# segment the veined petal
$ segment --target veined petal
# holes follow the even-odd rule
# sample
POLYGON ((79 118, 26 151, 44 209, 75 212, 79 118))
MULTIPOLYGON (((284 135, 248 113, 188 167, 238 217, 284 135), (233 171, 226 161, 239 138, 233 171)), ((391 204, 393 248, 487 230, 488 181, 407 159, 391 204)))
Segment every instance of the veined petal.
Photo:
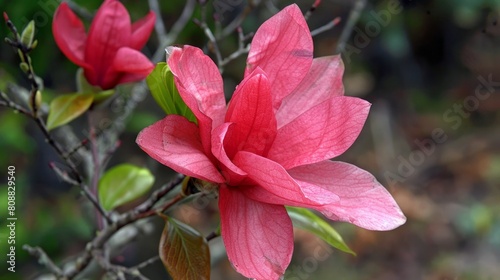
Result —
POLYGON ((171 70, 174 76, 176 85, 182 98, 186 104, 192 111, 197 118, 200 131, 201 138, 205 152, 210 154, 211 135, 211 131, 216 127, 223 123, 226 105, 223 89, 223 81, 218 69, 214 62, 198 48, 190 46, 185 46, 181 49, 176 47, 169 49, 170 53, 167 63, 171 70))
POLYGON ((330 219, 340 221, 345 221, 370 230, 391 230, 405 223, 406 219, 399 207, 390 194, 370 173, 353 165, 342 162, 324 161, 318 163, 301 166, 288 170, 291 176, 298 182, 302 189, 306 189, 310 187, 321 187, 325 193, 332 193, 340 197, 340 201, 330 204, 312 208, 319 211, 330 219))
POLYGON ((280 108, 275 115, 278 122, 278 128, 282 127, 303 113, 322 102, 334 96, 340 96, 344 95, 344 90, 342 82, 342 77, 344 70, 344 65, 339 55, 325 57, 315 58, 308 73, 293 93, 284 98, 280 108))
POLYGON ((263 157, 244 151, 238 152, 233 160, 234 164, 247 173, 247 177, 260 187, 250 187, 244 183, 240 190, 245 193, 247 192, 256 200, 266 203, 307 207, 332 203, 334 201, 338 201, 338 197, 332 194, 324 195, 321 193, 316 194, 315 191, 321 188, 314 189, 312 188, 302 190, 299 185, 287 172, 284 168, 277 163, 263 157), (259 191, 260 188, 267 192, 259 191), (268 193, 274 194, 269 197, 268 193))
POLYGON ((293 229, 291 221, 284 207, 279 205, 266 204, 248 199, 236 189, 232 189, 221 185, 219 203, 221 222, 221 233, 227 252, 228 258, 238 272, 246 277, 261 280, 277 280, 283 275, 290 262, 293 251, 293 229))
POLYGON ((211 149, 212 153, 218 161, 222 164, 221 168, 221 172, 226 179, 228 184, 233 185, 238 185, 244 178, 247 174, 233 163, 230 158, 229 158, 225 149, 225 144, 224 144, 228 130, 232 127, 233 123, 224 123, 218 127, 213 130, 212 135, 212 144, 211 149))
POLYGON ((319 104, 305 112, 286 125, 279 129, 273 145, 269 151, 268 158, 279 163, 287 170, 296 166, 319 162, 340 155, 352 145, 358 136, 368 115, 370 104, 366 101, 358 98, 342 96, 336 96, 319 104))
POLYGON ((221 183, 225 180, 210 160, 205 154, 201 144, 198 128, 195 123, 189 122, 186 118, 176 115, 169 115, 162 120, 142 130, 138 136, 136 141, 139 146, 154 159, 178 172, 189 176, 216 183, 221 183))
POLYGON ((75 15, 66 2, 62 2, 57 9, 54 15, 52 26, 55 42, 67 58, 79 66, 85 68, 89 68, 89 66, 84 60, 85 41, 87 37, 84 26, 81 20, 75 15))
POLYGON ((253 73, 246 77, 242 83, 237 88, 230 102, 226 115, 225 122, 229 122, 233 123, 232 128, 228 133, 226 143, 226 149, 230 159, 240 150, 246 151, 260 155, 266 155, 274 140, 277 130, 276 120, 272 103, 271 91, 268 80, 260 68, 257 68, 253 73))
POLYGON ((129 45, 132 49, 141 50, 144 46, 148 40, 153 30, 156 18, 154 12, 150 11, 146 16, 133 23, 131 27, 131 40, 129 45))
POLYGON ((92 22, 89 30, 85 52, 85 60, 94 67, 96 73, 93 81, 88 81, 92 84, 96 84, 101 85, 106 77, 108 68, 112 65, 115 55, 119 48, 124 47, 129 45, 131 33, 131 26, 129 14, 123 5, 119 1, 113 0, 107 0, 102 4, 92 22))
POLYGON ((313 55, 313 44, 309 29, 305 20, 300 10, 296 4, 287 7, 262 24, 257 31, 251 43, 251 47, 248 55, 245 76, 249 75, 252 71, 258 67, 262 68, 270 82, 273 93, 273 100, 274 108, 278 109, 283 98, 289 94, 296 88, 307 73, 312 63, 313 55))
POLYGON ((117 52, 114 58, 112 66, 108 70, 106 76, 101 85, 103 89, 113 88, 118 84, 129 82, 138 81, 146 78, 153 69, 154 65, 145 55, 138 51, 128 47, 122 47, 117 52))

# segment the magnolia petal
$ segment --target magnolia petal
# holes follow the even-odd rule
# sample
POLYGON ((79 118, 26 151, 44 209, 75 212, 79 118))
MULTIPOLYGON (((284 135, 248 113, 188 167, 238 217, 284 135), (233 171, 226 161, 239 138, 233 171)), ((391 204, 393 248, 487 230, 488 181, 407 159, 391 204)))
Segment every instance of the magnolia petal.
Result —
POLYGON ((139 134, 136 141, 139 146, 150 156, 156 160, 178 172, 189 176, 216 183, 221 183, 225 180, 210 160, 204 153, 200 140, 198 128, 195 123, 189 122, 186 118, 176 115, 169 115, 162 120, 142 130, 139 134))
POLYGON ((67 58, 74 63, 84 68, 89 68, 89 66, 84 60, 85 43, 87 37, 83 23, 72 11, 66 2, 62 2, 57 9, 54 15, 52 26, 55 42, 67 58))
POLYGON ((248 55, 245 76, 249 75, 252 71, 258 67, 262 68, 269 80, 273 91, 273 103, 275 109, 279 108, 282 99, 289 94, 296 88, 307 73, 312 63, 313 55, 313 44, 309 29, 305 20, 300 10, 296 4, 287 7, 262 24, 257 31, 251 43, 251 47, 248 55))
POLYGON ((293 249, 293 226, 284 206, 266 204, 249 199, 237 190, 221 185, 219 203, 221 222, 221 235, 226 248, 228 257, 237 272, 249 278, 263 280, 277 280, 283 275, 291 260, 293 249))
POLYGON ((148 40, 150 36, 152 31, 153 31, 156 18, 154 12, 150 11, 146 16, 133 23, 131 27, 131 40, 129 45, 132 49, 141 50, 144 46, 148 40))
POLYGON ((85 60, 94 67, 95 75, 89 82, 93 84, 103 85, 103 81, 106 77, 108 68, 112 65, 115 55, 119 48, 124 47, 129 45, 131 33, 131 26, 129 14, 123 5, 119 1, 113 0, 108 0, 103 3, 99 9, 92 22, 89 31, 87 39, 87 45, 85 51, 85 60))
POLYGON ((303 113, 324 101, 334 96, 342 96, 344 92, 342 81, 342 77, 344 70, 344 65, 339 55, 325 57, 315 58, 308 73, 293 93, 284 98, 280 108, 275 115, 278 122, 278 128, 288 123, 303 113))
POLYGON ((210 154, 211 135, 211 131, 216 127, 223 123, 226 105, 223 89, 223 81, 218 69, 214 62, 198 48, 186 45, 182 49, 177 47, 169 48, 170 53, 167 62, 175 78, 176 85, 182 98, 197 118, 202 142, 205 152, 210 154))
POLYGON ((268 80, 260 68, 257 68, 253 73, 246 77, 242 83, 237 88, 232 98, 227 111, 225 121, 233 123, 232 129, 228 133, 226 143, 226 148, 229 158, 233 158, 237 151, 242 150, 261 155, 266 155, 274 140, 277 130, 276 120, 272 103, 271 91, 268 80))
POLYGON ((348 163, 329 161, 323 161, 318 163, 296 167, 287 171, 298 182, 302 189, 306 189, 312 187, 318 187, 322 188, 324 193, 331 193, 336 195, 341 198, 338 202, 330 204, 312 208, 319 211, 327 217, 333 220, 349 222, 366 229, 373 230, 391 230, 405 223, 406 219, 401 210, 389 192, 368 172, 348 163))
POLYGON ((286 125, 279 129, 273 145, 269 151, 268 158, 279 163, 287 170, 296 166, 318 162, 335 157, 341 154, 351 146, 358 136, 368 115, 370 104, 366 101, 358 98, 342 96, 336 96, 319 104, 305 112, 286 125))
POLYGON ((145 55, 138 51, 128 47, 122 47, 117 52, 114 58, 112 66, 107 73, 106 77, 102 83, 102 88, 112 88, 118 84, 137 81, 141 80, 147 77, 154 68, 154 65, 145 55))
POLYGON ((245 185, 241 189, 242 192, 247 192, 256 200, 266 203, 307 207, 312 206, 317 206, 338 201, 338 197, 334 195, 325 195, 315 192, 322 189, 318 188, 314 189, 312 188, 303 190, 298 184, 287 172, 284 168, 277 163, 265 158, 249 152, 239 151, 233 160, 234 164, 247 173, 247 177, 260 187, 249 187, 245 185), (262 187, 265 191, 260 190, 262 187))
POLYGON ((212 135, 212 144, 211 149, 212 153, 218 161, 222 164, 221 168, 221 172, 226 179, 228 184, 233 185, 238 185, 244 178, 247 174, 233 163, 228 156, 226 152, 224 143, 228 130, 230 130, 233 124, 231 123, 224 123, 218 127, 213 130, 212 135))

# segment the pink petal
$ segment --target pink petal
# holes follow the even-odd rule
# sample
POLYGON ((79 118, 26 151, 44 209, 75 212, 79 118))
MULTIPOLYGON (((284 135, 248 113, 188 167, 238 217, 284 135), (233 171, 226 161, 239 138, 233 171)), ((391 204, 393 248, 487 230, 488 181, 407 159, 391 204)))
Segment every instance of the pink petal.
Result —
POLYGON ((278 280, 284 273, 291 260, 293 249, 293 229, 291 221, 284 207, 257 202, 247 198, 237 190, 221 185, 219 203, 221 222, 221 233, 227 252, 228 258, 238 272, 248 278, 263 280, 278 280))
POLYGON ((404 215, 388 191, 368 172, 353 165, 341 162, 323 161, 318 163, 297 167, 287 171, 299 183, 302 189, 306 189, 310 187, 321 187, 325 193, 331 193, 340 197, 340 201, 327 205, 312 207, 322 213, 331 220, 345 221, 370 230, 391 230, 405 223, 406 219, 404 215))
POLYGON ((156 18, 155 14, 151 11, 144 17, 133 23, 131 27, 131 41, 129 45, 132 49, 141 50, 144 46, 148 40, 153 30, 156 18))
POLYGON ((226 116, 225 121, 233 123, 232 129, 228 132, 226 149, 227 149, 229 158, 233 158, 237 151, 242 150, 261 155, 266 155, 276 135, 277 129, 276 124, 276 120, 272 103, 271 91, 268 80, 259 67, 253 73, 246 77, 242 83, 237 88, 229 104, 226 116))
POLYGON ((309 29, 300 9, 294 4, 287 7, 262 24, 257 31, 252 41, 250 51, 247 60, 247 68, 244 76, 249 75, 252 71, 258 67, 262 68, 269 80, 273 91, 273 103, 275 109, 279 108, 282 99, 289 94, 296 88, 307 73, 312 63, 313 51, 313 44, 309 29))
POLYGON ((206 154, 210 153, 211 135, 211 130, 223 123, 226 105, 223 89, 223 81, 218 69, 214 62, 198 48, 190 46, 185 46, 182 48, 169 48, 170 54, 167 63, 171 70, 175 78, 175 82, 181 96, 188 107, 192 110, 198 121, 202 143, 206 154))
POLYGON ((284 98, 280 108, 276 114, 276 118, 278 122, 278 128, 288 123, 303 113, 324 101, 334 96, 342 96, 344 92, 342 81, 342 77, 344 70, 344 65, 339 54, 334 56, 315 58, 307 75, 293 93, 284 98))
POLYGON ((87 37, 84 26, 81 20, 75 15, 66 2, 62 2, 54 14, 52 29, 55 41, 58 46, 67 58, 77 65, 85 68, 89 68, 89 66, 84 60, 84 56, 85 42, 87 37))
POLYGON ((195 123, 189 122, 186 118, 176 115, 169 115, 162 120, 142 130, 138 136, 136 141, 139 146, 154 159, 180 173, 207 181, 218 183, 224 182, 224 179, 208 157, 204 154, 200 139, 198 128, 195 123))
POLYGON ((338 197, 330 194, 325 196, 320 193, 316 194, 315 190, 322 190, 319 188, 315 189, 301 189, 297 182, 290 176, 284 168, 275 162, 260 156, 244 151, 240 151, 236 155, 233 161, 236 165, 248 174, 247 177, 252 180, 253 184, 260 187, 250 187, 246 184, 242 184, 241 191, 250 196, 254 199, 266 203, 307 207, 328 204, 338 200, 338 197), (273 194, 270 197, 269 193, 273 194))
POLYGON ((296 166, 318 162, 335 157, 341 154, 351 146, 358 136, 368 115, 370 104, 366 101, 358 98, 342 96, 336 96, 319 104, 305 112, 286 125, 280 128, 272 147, 269 152, 268 158, 279 163, 287 170, 296 166))
POLYGON ((115 87, 118 84, 139 81, 147 77, 153 69, 154 65, 145 55, 138 51, 127 47, 122 47, 117 52, 112 65, 109 69, 101 85, 102 89, 107 89, 115 87))
POLYGON ((215 157, 221 164, 221 172, 226 179, 228 184, 233 185, 237 185, 244 179, 247 174, 233 163, 229 158, 225 149, 224 140, 226 139, 226 135, 229 129, 231 129, 232 123, 224 123, 218 127, 213 130, 212 135, 212 144, 211 149, 212 153, 215 157))
POLYGON ((92 22, 89 30, 85 52, 85 56, 86 62, 92 65, 95 70, 95 76, 88 81, 92 84, 102 85, 107 73, 108 68, 112 65, 115 56, 118 49, 129 45, 131 33, 131 26, 129 14, 123 5, 119 1, 113 0, 108 0, 102 4, 92 22))

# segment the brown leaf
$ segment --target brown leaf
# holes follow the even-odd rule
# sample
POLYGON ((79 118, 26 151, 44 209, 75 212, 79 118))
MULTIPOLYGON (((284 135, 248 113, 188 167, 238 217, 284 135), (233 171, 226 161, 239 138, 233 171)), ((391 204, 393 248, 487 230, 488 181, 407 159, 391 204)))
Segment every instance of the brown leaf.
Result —
POLYGON ((159 255, 166 269, 174 280, 210 280, 210 258, 209 247, 207 241, 199 232, 187 225, 167 216, 162 216, 166 223, 164 230, 162 234, 159 246, 159 255))

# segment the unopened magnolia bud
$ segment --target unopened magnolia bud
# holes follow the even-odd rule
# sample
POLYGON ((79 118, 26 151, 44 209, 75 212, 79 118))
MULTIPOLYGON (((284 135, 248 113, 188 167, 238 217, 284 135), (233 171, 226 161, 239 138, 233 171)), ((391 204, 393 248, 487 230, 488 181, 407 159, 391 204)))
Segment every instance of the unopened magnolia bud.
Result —
POLYGON ((35 100, 35 104, 37 108, 40 108, 42 101, 42 95, 41 91, 38 90, 36 93, 35 100))
POLYGON ((35 31, 35 25, 34 20, 31 20, 28 24, 23 31, 21 35, 21 43, 28 48, 28 49, 32 47, 35 31))
POLYGON ((37 48, 36 47, 38 44, 38 40, 35 39, 32 44, 31 47, 31 49, 37 48))
POLYGON ((21 69, 24 73, 28 73, 29 71, 29 65, 25 62, 21 62, 19 65, 21 69))
POLYGON ((21 50, 19 48, 18 50, 18 54, 20 58, 20 59, 22 62, 26 62, 24 58, 24 56, 21 50))
POLYGON ((34 105, 37 110, 33 110, 33 104, 30 102, 29 106, 32 111, 38 111, 38 108, 40 108, 42 100, 42 95, 41 91, 38 90, 35 94, 35 103, 34 105))

